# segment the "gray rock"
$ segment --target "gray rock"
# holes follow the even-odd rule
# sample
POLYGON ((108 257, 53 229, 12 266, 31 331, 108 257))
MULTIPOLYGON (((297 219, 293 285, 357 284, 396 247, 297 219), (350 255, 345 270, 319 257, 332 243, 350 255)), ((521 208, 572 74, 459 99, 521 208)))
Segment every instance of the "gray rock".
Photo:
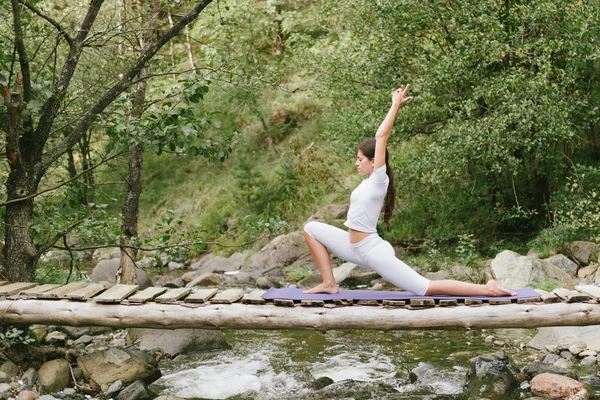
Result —
POLYGON ((547 354, 544 358, 542 362, 545 364, 552 365, 558 360, 561 358, 559 355, 555 354, 547 354))
POLYGON ((58 331, 54 331, 48 334, 47 334, 45 338, 44 339, 44 343, 54 346, 63 346, 65 343, 68 337, 66 333, 58 331))
POLYGON ((467 370, 460 370, 456 369, 451 371, 438 369, 427 363, 420 362, 417 367, 412 370, 409 375, 410 382, 414 385, 430 388, 432 392, 437 394, 454 395, 459 394, 463 392, 463 388, 467 381, 466 378, 467 374, 467 370))
POLYGON ((89 335, 91 331, 90 327, 81 327, 61 326, 57 326, 57 330, 59 330, 65 333, 72 339, 77 339, 84 335, 89 335))
POLYGON ((438 270, 440 271, 432 272, 428 272, 424 274, 424 277, 430 280, 443 280, 450 279, 451 275, 449 271, 445 270, 438 270))
POLYGON ((575 337, 579 338, 583 342, 578 342, 581 347, 585 341, 589 350, 600 351, 600 325, 593 325, 580 327, 576 326, 572 327, 555 327, 539 328, 538 333, 527 345, 536 349, 543 349, 545 346, 560 343, 565 346, 559 349, 568 349, 571 344, 577 344, 575 337))
POLYGON ((580 361, 580 365, 583 366, 591 366, 597 364, 597 358, 594 356, 588 356, 586 357, 585 357, 580 361))
POLYGON ((106 397, 106 398, 110 398, 117 394, 123 387, 123 385, 122 381, 118 380, 110 384, 105 393, 106 397))
POLYGON ((68 361, 64 359, 56 359, 51 361, 44 363, 38 372, 38 382, 41 386, 44 392, 49 393, 54 393, 60 391, 69 385, 71 380, 70 369, 70 365, 68 361))
POLYGON ((38 377, 38 374, 35 368, 29 368, 29 369, 25 371, 22 375, 20 379, 23 383, 23 387, 24 386, 31 389, 37 381, 38 377))
POLYGON ((560 268, 570 275, 575 276, 577 272, 579 266, 563 254, 557 254, 550 257, 545 260, 560 268))
POLYGON ((491 268, 496 279, 500 285, 509 288, 521 288, 532 285, 542 285, 551 279, 561 281, 564 287, 574 289, 574 282, 570 275, 565 272, 551 263, 546 261, 531 257, 523 256, 509 250, 505 250, 498 254, 495 259, 491 261, 491 268))
POLYGON ((5 373, 7 378, 11 379, 19 374, 19 369, 17 365, 11 361, 5 361, 0 367, 0 372, 4 372, 5 373))
POLYGON ((286 235, 281 235, 277 237, 258 252, 253 255, 245 262, 241 268, 242 271, 250 273, 254 279, 263 275, 263 272, 274 268, 287 266, 297 261, 302 257, 308 261, 312 260, 307 248, 302 231, 297 231, 286 235))
POLYGON ((142 381, 137 381, 124 389, 123 389, 116 398, 116 400, 148 400, 153 398, 148 392, 145 385, 142 381))
POLYGON ((473 269, 466 266, 459 264, 455 264, 457 265, 452 266, 450 271, 454 279, 459 279, 463 278, 472 279, 477 276, 476 275, 473 270, 473 269))
POLYGON ((567 350, 572 347, 575 347, 577 351, 581 352, 587 349, 587 344, 585 340, 578 336, 572 335, 567 335, 561 337, 557 342, 557 348, 561 351, 567 350))
POLYGON ((560 352, 560 356, 565 359, 570 361, 571 360, 573 359, 573 354, 570 352, 566 350, 564 350, 560 352))
MULTIPOLYGON (((110 286, 116 285, 116 275, 120 262, 120 258, 115 258, 108 260, 101 260, 94 268, 92 272, 91 278, 97 281, 106 283, 110 286)), ((138 284, 141 290, 152 286, 152 284, 144 271, 139 268, 136 268, 136 273, 138 284)))
POLYGON ((312 274, 297 282, 298 287, 303 288, 310 288, 318 285, 322 282, 322 278, 319 273, 312 273, 312 274))
POLYGON ((223 280, 219 275, 212 273, 205 273, 195 278, 184 286, 187 287, 192 287, 197 286, 202 287, 215 286, 220 284, 223 280))
POLYGON ((164 283, 162 286, 170 288, 181 288, 185 286, 185 282, 180 278, 175 278, 164 283))
POLYGON ((0 372, 0 383, 10 383, 11 381, 11 379, 7 377, 6 373, 1 371, 0 372))
POLYGON ((103 351, 99 351, 87 354, 78 358, 77 362, 78 367, 82 369, 87 380, 93 380, 99 385, 111 383, 120 380, 125 384, 139 380, 149 383, 153 382, 161 376, 160 371, 155 367, 147 363, 128 350, 114 349, 110 349, 103 351))
POLYGON ((582 266, 586 266, 591 262, 595 260, 598 261, 598 254, 600 247, 595 243, 591 242, 579 241, 575 241, 569 245, 569 251, 573 259, 577 260, 582 266))
POLYGON ((308 218, 306 222, 315 221, 320 221, 333 222, 333 220, 345 220, 349 208, 349 204, 335 205, 337 204, 332 204, 324 207, 308 218))
POLYGON ((73 343, 75 346, 80 345, 86 345, 90 344, 93 340, 93 337, 89 335, 83 335, 73 342, 73 343))
POLYGON ((471 359, 470 369, 468 376, 468 383, 464 391, 469 399, 474 398, 482 399, 484 398, 497 399, 504 398, 505 393, 510 393, 518 387, 518 382, 516 378, 516 370, 511 364, 507 356, 503 352, 498 353, 483 355, 471 359))
POLYGON ((593 281, 598 270, 599 266, 599 264, 595 263, 591 263, 587 266, 579 269, 577 273, 578 277, 583 280, 592 281, 593 281))
POLYGON ((278 288, 282 287, 281 283, 278 281, 272 278, 268 277, 260 277, 256 279, 256 286, 262 289, 268 289, 272 287, 278 288))
POLYGON ((183 263, 179 263, 174 261, 170 261, 167 266, 168 266, 169 270, 174 271, 176 270, 180 270, 185 268, 185 266, 183 263))
POLYGON ((568 360, 564 358, 560 358, 553 364, 555 367, 564 368, 570 368, 572 365, 572 363, 568 360))
POLYGON ((10 392, 11 388, 11 385, 7 383, 0 383, 0 394, 2 394, 10 392))
POLYGON ((216 330, 184 329, 166 330, 160 329, 132 328, 128 330, 128 340, 133 343, 140 341, 137 345, 142 349, 149 349, 159 348, 165 353, 173 356, 194 351, 203 351, 229 349, 230 347, 225 340, 221 331, 216 330))

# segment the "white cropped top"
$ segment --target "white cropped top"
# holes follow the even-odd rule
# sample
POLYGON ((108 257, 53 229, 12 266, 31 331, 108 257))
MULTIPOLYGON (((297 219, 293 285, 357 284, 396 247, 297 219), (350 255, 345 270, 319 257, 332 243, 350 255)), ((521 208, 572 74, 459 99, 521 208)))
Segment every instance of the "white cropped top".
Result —
POLYGON ((357 231, 372 233, 376 233, 376 227, 388 188, 389 183, 389 179, 386 173, 386 165, 374 170, 370 177, 362 182, 351 194, 350 201, 350 206, 347 215, 347 220, 343 223, 347 227, 357 231))

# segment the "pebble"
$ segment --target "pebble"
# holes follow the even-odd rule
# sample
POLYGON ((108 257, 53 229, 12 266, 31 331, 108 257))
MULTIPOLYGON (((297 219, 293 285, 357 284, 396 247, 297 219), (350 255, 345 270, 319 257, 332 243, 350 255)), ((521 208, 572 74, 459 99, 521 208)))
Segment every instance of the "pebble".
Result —
POLYGON ((571 362, 563 358, 560 358, 555 362, 552 364, 557 367, 568 368, 572 365, 571 362))
POLYGON ((485 343, 493 343, 495 341, 495 337, 493 335, 489 335, 485 337, 485 343))
POLYGON ((591 366, 596 364, 597 362, 597 361, 596 357, 592 356, 587 356, 580 361, 580 365, 583 366, 591 366))

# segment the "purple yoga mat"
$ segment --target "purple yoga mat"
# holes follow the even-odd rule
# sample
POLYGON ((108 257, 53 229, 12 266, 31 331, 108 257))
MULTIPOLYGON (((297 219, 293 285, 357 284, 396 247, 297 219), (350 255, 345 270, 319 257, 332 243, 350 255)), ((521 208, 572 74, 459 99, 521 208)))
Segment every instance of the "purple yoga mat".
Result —
POLYGON ((459 300, 463 299, 486 300, 495 300, 540 297, 540 294, 528 287, 514 290, 517 294, 516 296, 487 297, 485 296, 420 296, 411 292, 403 291, 386 291, 364 290, 342 290, 337 294, 333 295, 329 294, 302 294, 303 289, 291 288, 287 288, 277 289, 272 287, 261 296, 266 300, 280 299, 303 300, 334 300, 338 299, 343 300, 349 299, 356 300, 399 300, 422 299, 454 299, 459 300))

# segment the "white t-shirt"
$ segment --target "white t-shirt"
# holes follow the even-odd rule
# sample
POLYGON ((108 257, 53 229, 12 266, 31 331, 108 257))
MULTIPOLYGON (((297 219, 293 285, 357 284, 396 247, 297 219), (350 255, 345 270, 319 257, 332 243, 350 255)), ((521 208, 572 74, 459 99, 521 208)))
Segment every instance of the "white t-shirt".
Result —
POLYGON ((389 183, 389 179, 386 173, 386 165, 374 170, 370 177, 366 179, 351 193, 349 211, 348 209, 347 219, 344 223, 345 226, 354 230, 364 232, 375 233, 378 219, 385 199, 389 183))

